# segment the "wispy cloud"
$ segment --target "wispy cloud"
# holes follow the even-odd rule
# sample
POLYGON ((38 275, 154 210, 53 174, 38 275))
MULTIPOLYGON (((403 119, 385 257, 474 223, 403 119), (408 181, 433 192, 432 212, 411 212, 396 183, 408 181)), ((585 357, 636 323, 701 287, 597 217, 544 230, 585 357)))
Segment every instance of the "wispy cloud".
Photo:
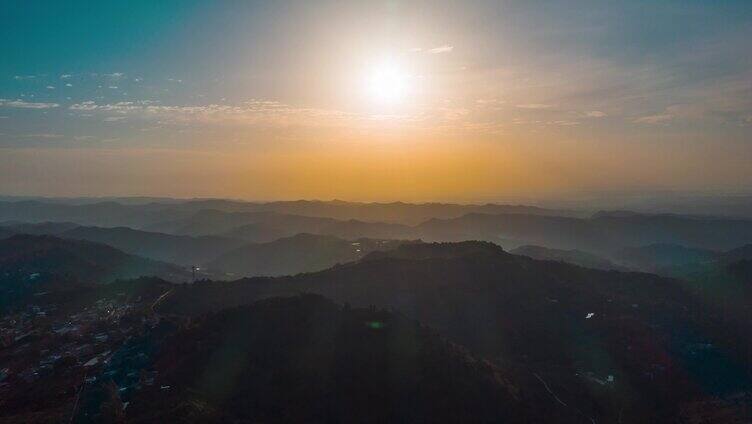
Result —
POLYGON ((32 139, 57 139, 64 138, 64 135, 55 133, 31 133, 33 134, 28 134, 20 135, 19 138, 32 139))
POLYGON ((69 106, 69 110, 90 113, 95 112, 113 114, 118 118, 128 115, 144 119, 157 119, 163 121, 177 123, 205 123, 232 122, 242 124, 299 125, 324 126, 332 125, 356 118, 357 115, 334 110, 307 108, 298 108, 275 101, 253 100, 234 105, 215 104, 182 106, 176 105, 160 105, 148 100, 133 102, 122 102, 106 104, 99 104, 93 101, 80 102, 69 106))
POLYGON ((0 99, 0 107, 6 107, 26 109, 47 109, 56 108, 60 106, 58 103, 38 102, 28 102, 20 100, 12 100, 0 99))
POLYGON ((608 115, 607 114, 601 111, 594 110, 596 111, 589 111, 585 113, 585 116, 591 118, 600 118, 605 117, 608 115))
POLYGON ((565 120, 555 120, 557 121, 551 121, 546 123, 550 125, 569 126, 573 126, 581 124, 577 121, 565 120))
POLYGON ((549 109, 553 107, 553 105, 548 104, 544 104, 533 103, 529 104, 519 104, 515 106, 515 107, 523 109, 549 109))
POLYGON ((443 45, 441 46, 429 49, 428 52, 432 54, 436 54, 447 53, 452 52, 454 48, 452 45, 443 45))
POLYGON ((674 115, 670 114, 658 114, 654 115, 644 116, 634 120, 633 122, 643 124, 654 124, 665 123, 674 119, 674 115))
POLYGON ((16 80, 24 80, 35 79, 36 77, 36 75, 18 75, 14 76, 15 81, 16 80))
POLYGON ((60 74, 60 79, 68 79, 72 77, 72 74, 62 74, 61 76, 60 74))

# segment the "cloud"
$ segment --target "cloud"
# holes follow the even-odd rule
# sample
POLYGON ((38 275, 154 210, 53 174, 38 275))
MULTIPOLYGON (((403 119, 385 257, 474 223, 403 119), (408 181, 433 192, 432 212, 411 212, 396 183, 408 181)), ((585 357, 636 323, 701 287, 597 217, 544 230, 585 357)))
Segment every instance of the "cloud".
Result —
POLYGON ((57 139, 65 137, 63 136, 65 135, 54 133, 35 133, 31 134, 27 134, 19 136, 20 138, 39 139, 57 139))
POLYGON ((553 107, 553 105, 532 103, 533 104, 519 104, 515 106, 515 107, 523 109, 549 109, 553 107))
MULTIPOLYGON (((121 72, 113 72, 115 73, 105 74, 104 75, 104 76, 114 80, 118 80, 124 78, 125 76, 125 74, 121 72)), ((95 75, 97 74, 92 74, 95 75)))
POLYGON ((490 113, 494 111, 500 111, 506 108, 507 101, 496 98, 479 98, 474 101, 471 107, 478 113, 490 113))
POLYGON ((122 102, 106 104, 99 104, 93 101, 86 101, 68 106, 69 110, 90 113, 94 112, 114 115, 115 118, 127 116, 132 116, 143 119, 156 119, 163 122, 178 123, 211 123, 226 122, 244 124, 251 124, 325 126, 336 125, 348 120, 357 119, 357 115, 333 110, 306 108, 296 108, 276 101, 252 100, 236 105, 210 104, 206 105, 179 106, 175 105, 161 105, 149 100, 143 100, 134 102, 122 102))
POLYGON ((126 119, 126 117, 122 116, 114 116, 112 117, 107 117, 103 120, 106 122, 116 122, 121 121, 126 119))
POLYGON ((6 107, 26 109, 47 109, 56 108, 60 106, 60 105, 56 103, 36 102, 28 102, 20 100, 16 100, 12 101, 3 99, 0 99, 0 107, 6 107))
POLYGON ((72 77, 72 75, 70 74, 62 74, 61 76, 60 74, 60 79, 68 79, 72 77))
POLYGON ((68 87, 72 87, 74 86, 70 83, 66 83, 65 86, 68 87))
POLYGON ((49 85, 45 87, 48 89, 53 90, 56 88, 53 86, 49 85))
POLYGON ((501 105, 507 103, 505 102, 507 101, 496 98, 483 98, 479 99, 476 99, 475 102, 478 105, 501 105))
POLYGON ((27 75, 25 76, 21 75, 17 75, 13 77, 16 80, 27 80, 36 78, 36 76, 34 75, 27 75))
POLYGON ((95 139, 95 137, 91 136, 74 136, 73 139, 77 141, 85 141, 95 139))
POLYGON ((673 120, 674 115, 670 114, 657 114, 655 115, 646 116, 635 119, 633 122, 637 123, 646 124, 655 124, 664 123, 673 120))
POLYGON ((579 122, 575 121, 565 120, 558 120, 556 121, 552 121, 547 123, 551 125, 568 126, 572 126, 579 125, 579 122))
POLYGON ((460 107, 441 107, 437 109, 437 111, 440 117, 448 121, 456 121, 461 120, 465 118, 472 112, 468 109, 460 107))
POLYGON ((69 110, 80 111, 95 111, 106 112, 127 113, 131 112, 144 111, 147 106, 154 105, 156 102, 148 100, 144 100, 135 102, 126 101, 109 104, 98 104, 94 101, 89 100, 69 106, 69 110))
POLYGON ((600 118, 605 117, 608 115, 607 114, 601 111, 596 111, 598 110, 594 111, 590 111, 585 113, 585 116, 591 118, 600 118))
POLYGON ((428 50, 429 53, 434 54, 448 53, 453 51, 454 47, 450 45, 441 45, 443 46, 436 47, 428 50))

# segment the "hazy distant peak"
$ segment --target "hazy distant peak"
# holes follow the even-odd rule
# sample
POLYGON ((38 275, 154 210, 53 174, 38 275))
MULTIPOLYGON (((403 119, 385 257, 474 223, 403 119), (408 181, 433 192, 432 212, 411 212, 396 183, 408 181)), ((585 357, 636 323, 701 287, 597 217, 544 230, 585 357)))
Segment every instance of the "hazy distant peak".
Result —
POLYGON ((556 249, 535 245, 525 245, 512 250, 511 253, 528 257, 540 260, 550 260, 570 263, 584 267, 596 269, 611 270, 624 270, 625 268, 617 265, 606 259, 594 254, 584 251, 576 249, 556 249))

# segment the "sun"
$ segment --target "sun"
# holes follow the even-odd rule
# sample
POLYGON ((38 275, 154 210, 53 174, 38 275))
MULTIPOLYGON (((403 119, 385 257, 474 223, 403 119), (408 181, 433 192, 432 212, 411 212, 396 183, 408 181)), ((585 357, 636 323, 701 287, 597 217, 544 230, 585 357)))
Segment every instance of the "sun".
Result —
POLYGON ((408 76, 404 71, 396 62, 386 61, 379 64, 372 69, 366 80, 366 90, 369 96, 374 100, 381 103, 393 104, 401 101, 406 97, 408 89, 408 76))

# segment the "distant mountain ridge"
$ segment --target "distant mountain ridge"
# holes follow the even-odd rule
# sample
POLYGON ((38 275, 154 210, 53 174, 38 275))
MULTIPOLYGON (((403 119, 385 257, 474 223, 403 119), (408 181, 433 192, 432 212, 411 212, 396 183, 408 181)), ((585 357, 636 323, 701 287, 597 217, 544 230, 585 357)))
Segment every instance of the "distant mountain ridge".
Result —
POLYGON ((472 205, 432 203, 414 204, 397 202, 391 203, 366 203, 335 201, 311 201, 247 202, 219 199, 173 200, 146 199, 142 202, 126 199, 120 203, 117 198, 69 200, 43 199, 34 198, 12 201, 0 201, 0 221, 18 220, 28 222, 51 221, 68 221, 91 226, 125 226, 141 228, 178 218, 185 218, 201 210, 216 210, 235 213, 273 213, 304 216, 315 218, 329 218, 345 221, 381 222, 394 224, 415 225, 433 217, 452 218, 475 212, 482 213, 519 213, 566 216, 584 216, 582 212, 564 210, 546 209, 533 206, 492 204, 472 205))
POLYGON ((71 239, 77 239, 106 244, 129 253, 167 262, 188 266, 205 264, 227 252, 246 244, 243 240, 214 236, 201 236, 197 237, 183 236, 137 230, 125 227, 106 228, 98 227, 76 227, 58 234, 58 236, 71 239))
POLYGON ((526 256, 540 260, 549 260, 562 261, 589 268, 605 270, 615 270, 628 271, 626 267, 616 264, 609 260, 593 254, 575 249, 569 250, 553 249, 540 246, 527 245, 516 248, 510 251, 510 253, 526 256))
POLYGON ((134 229, 178 235, 237 238, 252 242, 267 242, 301 233, 328 235, 351 240, 362 238, 387 239, 421 239, 427 241, 446 241, 483 240, 501 244, 507 248, 515 248, 524 245, 538 245, 561 250, 582 250, 608 258, 623 249, 655 244, 672 244, 701 249, 727 250, 752 242, 752 220, 661 214, 644 214, 618 211, 597 213, 590 217, 557 216, 556 211, 522 207, 511 207, 527 213, 507 213, 509 206, 491 205, 474 206, 462 205, 357 204, 342 202, 295 202, 247 203, 222 200, 204 200, 181 203, 155 203, 122 205, 112 202, 75 205, 34 201, 16 202, 0 202, 0 221, 24 220, 30 222, 56 221, 104 227, 126 226, 134 229), (326 214, 340 217, 357 215, 354 211, 375 211, 383 209, 384 220, 400 211, 418 211, 435 215, 416 225, 319 216, 326 214), (442 218, 448 211, 461 212, 460 217, 442 218))
POLYGON ((558 249, 576 249, 595 252, 608 256, 625 247, 634 247, 657 243, 682 245, 689 247, 718 250, 725 250, 749 243, 752 238, 752 220, 688 217, 676 215, 649 215, 637 214, 597 215, 592 218, 577 218, 512 214, 495 215, 469 214, 458 218, 446 220, 433 219, 414 227, 415 238, 431 241, 485 240, 495 242, 505 238, 558 249))
POLYGON ((304 272, 320 271, 338 264, 355 261, 360 259, 374 251, 389 250, 400 245, 406 241, 362 239, 351 241, 332 236, 307 234, 303 233, 291 237, 283 238, 271 242, 248 244, 226 253, 206 265, 211 269, 216 269, 231 273, 239 277, 244 276, 269 276, 292 275, 304 272))

